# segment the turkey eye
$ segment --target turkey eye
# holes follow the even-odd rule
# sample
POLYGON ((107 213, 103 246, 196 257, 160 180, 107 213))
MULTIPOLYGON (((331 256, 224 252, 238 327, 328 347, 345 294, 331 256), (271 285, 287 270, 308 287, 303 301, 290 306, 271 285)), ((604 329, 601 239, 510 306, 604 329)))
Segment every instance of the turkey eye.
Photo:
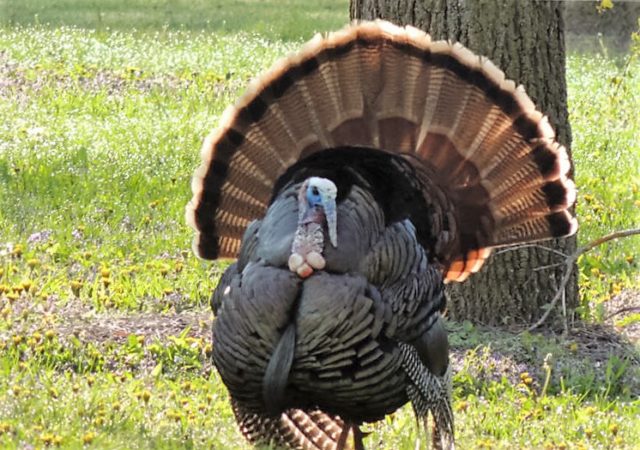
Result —
POLYGON ((315 196, 319 195, 319 191, 318 191, 317 187, 312 187, 312 194, 315 196))

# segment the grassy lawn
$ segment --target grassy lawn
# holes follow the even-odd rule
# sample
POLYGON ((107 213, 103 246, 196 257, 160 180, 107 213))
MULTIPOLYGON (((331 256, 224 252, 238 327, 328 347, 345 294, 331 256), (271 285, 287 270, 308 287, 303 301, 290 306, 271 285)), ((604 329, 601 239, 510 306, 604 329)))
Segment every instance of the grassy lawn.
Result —
POLYGON ((248 30, 268 37, 287 40, 308 39, 316 32, 338 28, 348 22, 348 0, 315 0, 311 3, 298 0, 278 0, 274 1, 252 0, 104 0, 55 0, 51 1, 35 0, 0 0, 0 25, 24 25, 45 24, 49 26, 71 25, 102 30, 113 29, 128 31, 133 29, 154 31, 161 29, 205 30, 209 32, 229 32, 234 33, 238 30, 248 30))
MULTIPOLYGON (((195 448, 248 449, 234 423, 226 392, 210 362, 208 299, 222 268, 196 259, 190 249, 192 233, 183 220, 193 169, 198 165, 200 141, 252 76, 295 48, 315 30, 337 28, 347 21, 347 2, 334 0, 261 2, 147 1, 61 1, 0 0, 0 448, 195 448)), ((452 323, 456 375, 454 403, 460 448, 632 448, 640 439, 640 370, 625 342, 600 327, 587 328, 565 340, 548 334, 515 334, 452 323)), ((624 62, 576 54, 569 57, 568 76, 582 244, 617 229, 637 227, 640 221, 640 59, 633 60, 625 72, 624 62)), ((612 311, 610 306, 640 290, 639 237, 613 242, 581 257, 580 264, 582 315, 598 326, 612 311)), ((413 448, 417 432, 410 408, 370 428, 369 448, 413 448)), ((606 320, 627 329, 639 326, 639 313, 606 320)))

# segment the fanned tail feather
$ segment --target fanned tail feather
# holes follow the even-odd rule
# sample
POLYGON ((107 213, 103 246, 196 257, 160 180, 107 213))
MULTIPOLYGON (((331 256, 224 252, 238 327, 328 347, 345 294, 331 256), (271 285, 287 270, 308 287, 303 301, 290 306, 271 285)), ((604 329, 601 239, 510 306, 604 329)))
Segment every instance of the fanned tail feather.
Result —
POLYGON ((521 87, 510 80, 486 58, 476 56, 461 45, 443 41, 433 42, 426 33, 411 27, 402 28, 378 20, 351 26, 325 37, 317 36, 296 54, 282 60, 251 84, 244 96, 224 113, 219 128, 206 139, 202 151, 203 163, 193 176, 193 198, 187 208, 187 219, 196 231, 195 250, 202 258, 236 258, 246 225, 265 214, 277 180, 290 166, 320 151, 348 146, 374 148, 404 156, 413 165, 422 184, 425 199, 433 208, 433 256, 443 265, 448 281, 461 281, 480 268, 493 247, 574 234, 578 224, 569 210, 575 200, 575 186, 569 178, 570 162, 566 151, 555 139, 554 131, 521 87))

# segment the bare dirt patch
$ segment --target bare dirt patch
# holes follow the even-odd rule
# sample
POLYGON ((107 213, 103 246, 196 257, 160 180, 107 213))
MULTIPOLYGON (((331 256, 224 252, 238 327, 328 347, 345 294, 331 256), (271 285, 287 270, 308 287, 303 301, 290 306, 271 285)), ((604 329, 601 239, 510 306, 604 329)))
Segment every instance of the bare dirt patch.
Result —
POLYGON ((605 311, 605 323, 613 327, 619 332, 628 338, 631 342, 640 343, 640 289, 627 289, 604 303, 605 311), (636 320, 629 320, 635 317, 639 318, 636 320))
MULTIPOLYGON (((456 372, 468 373, 475 383, 499 381, 505 378, 515 385, 520 383, 522 373, 529 373, 538 384, 543 384, 546 376, 545 359, 552 367, 552 383, 582 383, 587 391, 593 386, 611 384, 611 363, 623 368, 624 375, 613 380, 619 388, 640 394, 640 350, 638 346, 636 326, 621 329, 612 325, 614 319, 637 305, 637 292, 625 292, 609 306, 625 312, 611 313, 611 322, 600 325, 577 323, 565 335, 562 329, 546 329, 533 333, 455 323, 450 323, 452 351, 451 360, 456 372)), ((157 365, 156 355, 148 351, 148 344, 157 343, 168 346, 175 345, 176 338, 189 338, 200 350, 199 360, 206 371, 211 368, 210 358, 206 356, 205 347, 210 348, 213 317, 209 307, 181 310, 177 306, 166 312, 128 312, 98 310, 77 298, 62 302, 57 296, 51 296, 44 302, 32 302, 25 295, 12 304, 13 314, 21 319, 14 322, 10 330, 0 334, 0 340, 10 341, 15 335, 30 336, 37 331, 53 330, 65 346, 74 346, 73 341, 79 341, 103 350, 109 367, 126 370, 145 371, 157 365), (125 367, 120 360, 126 360, 117 349, 126 347, 132 336, 144 342, 143 358, 134 366, 125 367)))
MULTIPOLYGON (((549 329, 524 337, 516 332, 490 328, 478 328, 473 338, 465 341, 464 332, 454 327, 452 334, 453 344, 451 359, 456 372, 464 370, 472 375, 478 383, 489 381, 499 381, 504 377, 514 385, 520 383, 522 373, 529 373, 538 385, 544 384, 545 375, 544 361, 549 354, 549 364, 553 367, 552 382, 560 385, 561 379, 582 374, 586 377, 593 376, 595 382, 607 382, 607 369, 611 359, 623 362, 628 368, 621 383, 625 383, 631 391, 640 393, 640 358, 638 350, 627 336, 609 325, 580 324, 570 330, 567 336, 549 329)), ((182 335, 210 342, 213 317, 208 307, 192 311, 161 313, 140 313, 124 315, 96 314, 90 311, 75 310, 74 314, 67 314, 57 328, 59 336, 74 335, 82 341, 100 344, 125 342, 130 335, 143 336, 146 342, 169 342, 173 336, 182 335)), ((143 367, 153 367, 153 363, 149 361, 143 367)))

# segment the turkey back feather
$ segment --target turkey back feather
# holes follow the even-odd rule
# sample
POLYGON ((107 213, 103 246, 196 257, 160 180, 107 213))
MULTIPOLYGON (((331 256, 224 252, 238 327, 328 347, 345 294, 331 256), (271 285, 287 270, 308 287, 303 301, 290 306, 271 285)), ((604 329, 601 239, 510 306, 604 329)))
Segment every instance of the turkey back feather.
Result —
POLYGON ((416 224, 422 242, 429 241, 430 256, 441 264, 449 281, 461 281, 481 267, 493 247, 572 234, 578 226, 569 209, 575 201, 575 186, 568 177, 570 162, 565 148, 556 141, 554 131, 521 87, 508 79, 490 60, 475 55, 459 44, 431 40, 428 34, 411 27, 400 28, 382 20, 354 25, 324 37, 316 36, 296 54, 282 60, 253 82, 237 104, 226 110, 217 129, 203 142, 202 163, 192 181, 193 197, 187 208, 187 219, 196 232, 194 246, 198 255, 208 259, 237 257, 244 231, 252 220, 263 216, 280 186, 277 181, 294 165, 303 167, 311 156, 331 149, 376 149, 408 162, 412 169, 404 171, 409 183, 418 187, 429 213, 423 215, 428 224, 416 224))

